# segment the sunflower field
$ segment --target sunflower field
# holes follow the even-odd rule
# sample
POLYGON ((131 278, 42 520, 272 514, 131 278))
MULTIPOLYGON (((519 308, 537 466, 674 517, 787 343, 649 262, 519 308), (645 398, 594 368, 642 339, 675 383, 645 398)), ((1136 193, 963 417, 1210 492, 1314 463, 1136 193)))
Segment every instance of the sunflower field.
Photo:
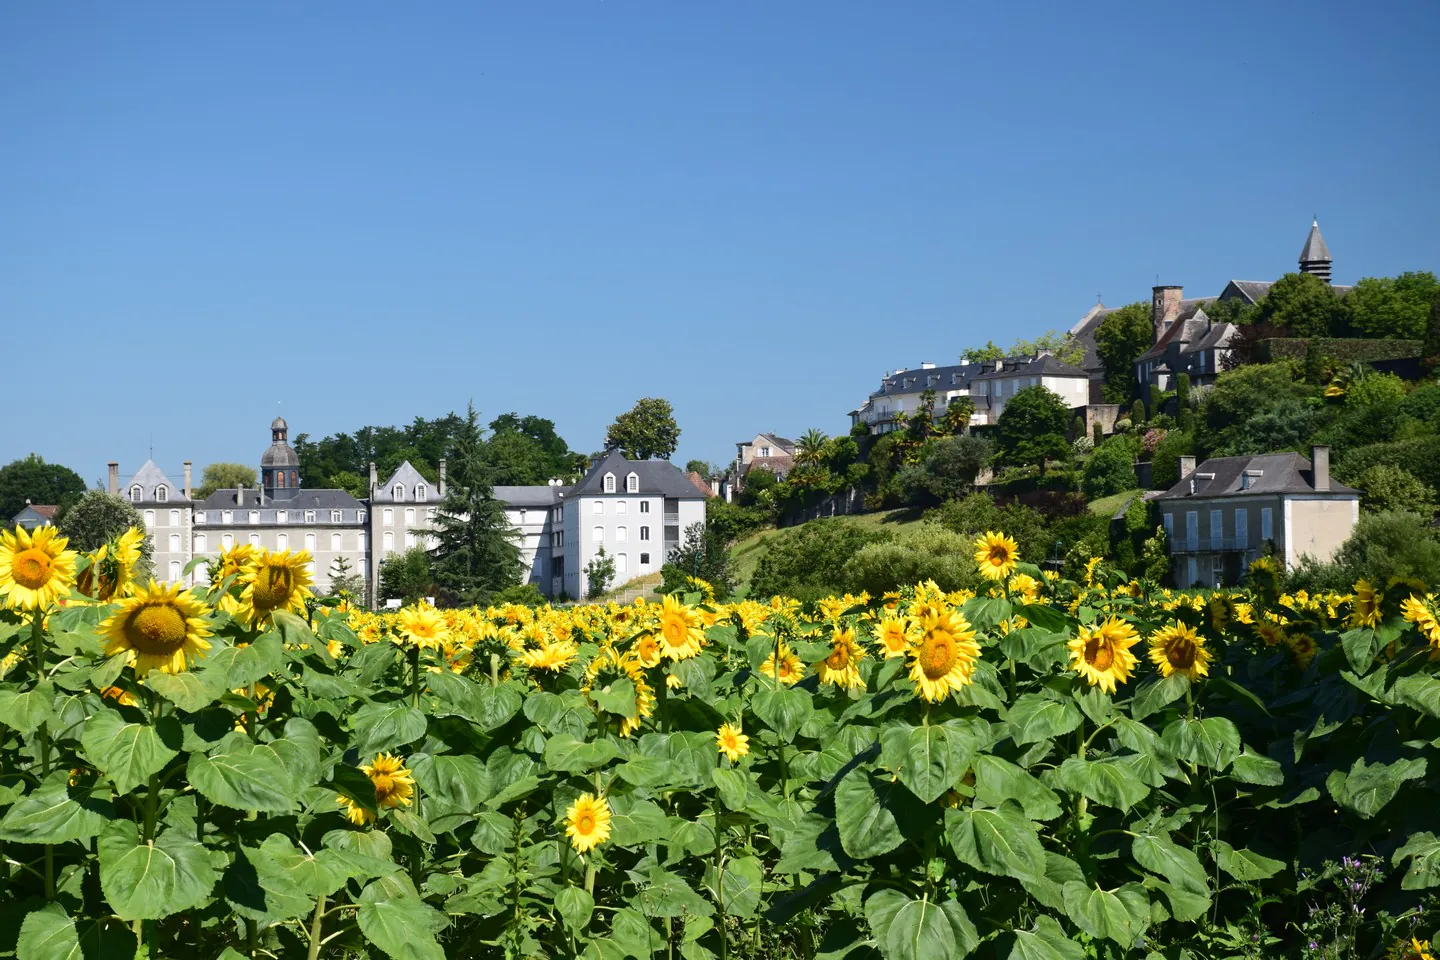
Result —
POLYGON ((1269 561, 1257 562, 1245 591, 1175 593, 1124 579, 1095 560, 1080 583, 1041 574, 999 533, 978 540, 975 561, 993 587, 975 596, 919 584, 893 595, 717 604, 699 580, 688 593, 630 605, 369 612, 311 596, 308 555, 238 548, 208 561, 211 584, 187 590, 134 581, 138 531, 82 556, 51 530, 0 532, 0 894, 0 954, 21 960, 163 958, 727 958, 1079 960, 1083 958, 1428 958, 1440 911, 1440 640, 1435 598, 1421 583, 1358 584, 1347 594, 1282 594, 1269 561))

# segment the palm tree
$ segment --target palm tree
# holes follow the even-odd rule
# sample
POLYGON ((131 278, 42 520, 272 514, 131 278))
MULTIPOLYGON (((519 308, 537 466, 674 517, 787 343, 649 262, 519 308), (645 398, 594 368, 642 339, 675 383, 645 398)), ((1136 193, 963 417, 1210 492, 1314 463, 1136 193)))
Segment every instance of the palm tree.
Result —
POLYGON ((820 462, 824 447, 828 439, 826 434, 815 428, 811 428, 798 438, 794 460, 799 464, 820 462))

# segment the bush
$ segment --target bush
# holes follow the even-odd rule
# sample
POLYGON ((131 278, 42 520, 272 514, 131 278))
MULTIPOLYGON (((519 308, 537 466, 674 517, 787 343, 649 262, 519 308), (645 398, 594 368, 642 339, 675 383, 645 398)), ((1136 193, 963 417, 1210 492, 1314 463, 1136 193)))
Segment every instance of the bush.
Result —
POLYGON ((1001 508, 988 493, 976 493, 957 501, 953 501, 926 513, 925 519, 931 520, 952 531, 969 541, 987 531, 1003 531, 1016 540, 1022 558, 1036 563, 1045 557, 1051 543, 1043 515, 1032 508, 1012 503, 1001 508))
POLYGON ((945 591, 979 586, 979 578, 975 571, 973 541, 933 523, 923 523, 906 530, 894 540, 866 545, 845 563, 840 578, 844 589, 851 592, 868 591, 875 597, 884 592, 932 579, 945 591))
POLYGON ((586 595, 588 599, 595 599, 608 591, 615 576, 615 563, 613 557, 607 554, 602 546, 584 569, 587 580, 587 588, 586 595))
POLYGON ((1105 443, 1092 454, 1084 465, 1081 482, 1081 490, 1092 500, 1135 488, 1139 484, 1134 469, 1135 447, 1126 437, 1116 437, 1105 443))
POLYGON ((871 530, 839 518, 829 518, 808 522, 798 527, 780 532, 767 541, 767 549, 757 566, 751 582, 750 596, 760 598, 786 594, 802 599, 809 599, 844 590, 840 582, 840 572, 846 561, 868 545, 891 539, 892 533, 871 530))
POLYGON ((696 523, 687 527, 684 542, 670 553, 664 567, 673 567, 686 576, 693 575, 710 583, 719 599, 726 599, 734 589, 735 583, 730 572, 728 542, 704 524, 696 523))
POLYGON ((1348 592, 1356 581, 1363 578, 1382 588, 1393 577, 1422 580, 1428 584, 1440 583, 1440 539, 1426 516, 1404 511, 1386 511, 1363 514, 1350 538, 1340 548, 1332 562, 1325 564, 1306 559, 1286 578, 1289 589, 1335 590, 1348 592))
POLYGON ((1426 436, 1404 441, 1377 443, 1342 452, 1336 460, 1335 473, 1344 483, 1358 485, 1358 478, 1370 467, 1380 464, 1386 464, 1403 468, 1417 477, 1431 489, 1440 493, 1440 436, 1426 436))
MULTIPOLYGON (((92 551, 131 528, 146 530, 142 517, 129 501, 122 497, 98 490, 90 490, 85 493, 58 519, 58 530, 69 539, 69 550, 92 551)), ((154 577, 153 556, 153 538, 147 531, 142 542, 140 559, 135 566, 133 576, 141 583, 145 583, 154 577)))
POLYGON ((769 525, 772 521, 770 512, 762 508, 727 502, 719 498, 711 498, 706 505, 706 528, 728 544, 733 543, 769 525))
POLYGON ((1167 433, 1156 447, 1151 460, 1152 464, 1151 489, 1167 489, 1179 482, 1179 458, 1183 455, 1192 455, 1194 451, 1194 440, 1191 434, 1181 430, 1175 430, 1167 433))
POLYGON ((1258 345, 1257 359, 1260 364, 1271 364, 1283 360, 1303 361, 1312 344, 1326 357, 1340 363, 1369 363, 1417 357, 1421 356, 1422 342, 1417 340, 1326 338, 1286 338, 1261 340, 1258 345))
POLYGON ((1434 491, 1405 468, 1388 464, 1377 464, 1368 468, 1358 476, 1357 485, 1363 494, 1362 504, 1366 509, 1378 512, 1402 510, 1432 518, 1436 511, 1437 503, 1434 491))
POLYGON ((971 435, 940 439, 931 443, 922 461, 923 472, 922 485, 927 492, 939 502, 956 499, 972 491, 978 474, 990 460, 992 453, 992 443, 985 438, 971 435))
POLYGON ((500 606, 507 604, 514 604, 535 607, 541 606, 548 602, 546 598, 534 583, 526 583, 505 588, 495 594, 491 601, 491 605, 500 606))

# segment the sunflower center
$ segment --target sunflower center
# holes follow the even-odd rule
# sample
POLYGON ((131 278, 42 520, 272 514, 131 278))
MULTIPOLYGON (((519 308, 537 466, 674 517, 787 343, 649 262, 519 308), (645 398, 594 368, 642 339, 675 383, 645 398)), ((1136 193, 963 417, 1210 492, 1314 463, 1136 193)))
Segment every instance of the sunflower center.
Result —
POLYGON ((185 619, 180 611, 169 605, 152 605, 140 608, 131 618, 125 629, 126 637, 135 649, 144 654, 170 654, 182 647, 186 637, 186 626, 185 619))
POLYGON ((845 668, 849 662, 849 657, 848 652, 843 646, 837 646, 832 649, 832 653, 826 659, 826 663, 829 668, 833 670, 837 670, 845 668))
POLYGON ((1189 670, 1196 662, 1197 650, 1195 644, 1188 640, 1182 638, 1178 638, 1170 641, 1166 646, 1166 657, 1175 668, 1181 670, 1189 670))
POLYGON ((1099 638, 1092 638, 1087 642, 1084 653, 1086 662, 1094 668, 1101 671, 1108 670, 1114 661, 1114 654, 1111 645, 1099 638))
POLYGON ((576 820, 576 830, 581 834, 588 834, 594 831, 596 823, 594 815, 587 811, 579 814, 576 820))
POLYGON ((686 626, 678 617, 666 617, 662 625, 662 633, 667 643, 673 646, 680 646, 684 645, 688 631, 686 626))
POLYGON ((49 582, 52 566, 51 557, 43 550, 36 548, 30 548, 16 554, 12 561, 12 577, 18 584, 29 589, 37 589, 49 582))
POLYGON ((274 609, 283 606, 288 602, 294 587, 293 572, 287 567, 275 567, 267 566, 261 568, 256 574, 253 593, 253 600, 255 607, 263 609, 274 609))
POLYGON ((918 658, 923 673, 931 680, 936 680, 948 674, 953 667, 956 657, 954 641, 950 634, 943 632, 936 632, 929 637, 922 647, 918 658))

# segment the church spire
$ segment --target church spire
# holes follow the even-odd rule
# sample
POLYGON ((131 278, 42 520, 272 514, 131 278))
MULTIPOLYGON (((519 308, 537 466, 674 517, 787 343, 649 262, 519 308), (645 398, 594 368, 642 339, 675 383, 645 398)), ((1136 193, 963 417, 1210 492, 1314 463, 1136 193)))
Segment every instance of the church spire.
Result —
POLYGON ((1312 226, 1299 258, 1299 266, 1300 272, 1314 275, 1328 284, 1331 280, 1332 259, 1318 225, 1318 217, 1312 221, 1312 226))

